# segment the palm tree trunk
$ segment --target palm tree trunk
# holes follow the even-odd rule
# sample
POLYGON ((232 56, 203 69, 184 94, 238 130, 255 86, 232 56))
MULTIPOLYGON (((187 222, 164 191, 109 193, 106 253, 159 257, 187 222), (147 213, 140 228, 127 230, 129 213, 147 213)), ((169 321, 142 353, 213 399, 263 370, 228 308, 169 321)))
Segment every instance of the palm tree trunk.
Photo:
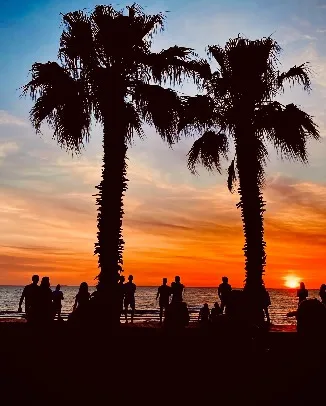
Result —
POLYGON ((124 243, 122 235, 123 205, 123 201, 124 193, 127 189, 126 168, 127 170, 126 160, 127 146, 125 142, 125 132, 121 122, 116 118, 120 115, 115 116, 110 111, 112 119, 104 120, 103 127, 104 127, 103 148, 102 182, 96 187, 99 191, 97 195, 96 202, 98 209, 97 222, 98 230, 94 253, 98 255, 98 262, 100 270, 98 277, 98 289, 102 298, 101 303, 102 309, 106 314, 110 313, 111 321, 115 324, 119 324, 121 309, 118 289, 119 269, 123 262, 123 253, 124 243))
POLYGON ((261 166, 260 165, 257 145, 257 141, 254 137, 248 137, 244 140, 238 140, 236 145, 237 161, 237 165, 239 177, 239 186, 238 190, 240 197, 240 201, 237 206, 241 210, 241 214, 243 225, 245 244, 243 249, 245 257, 245 290, 248 301, 249 311, 251 320, 257 322, 262 322, 264 318, 261 302, 261 289, 263 281, 264 268, 266 261, 263 219, 264 207, 265 205, 260 188, 259 175, 261 166))

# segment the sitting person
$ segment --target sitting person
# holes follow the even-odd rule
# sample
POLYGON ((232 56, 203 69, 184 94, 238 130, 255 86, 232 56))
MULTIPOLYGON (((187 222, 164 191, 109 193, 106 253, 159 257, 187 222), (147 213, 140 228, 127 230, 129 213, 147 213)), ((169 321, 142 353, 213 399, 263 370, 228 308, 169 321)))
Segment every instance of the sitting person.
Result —
POLYGON ((188 326, 189 322, 190 319, 188 310, 187 305, 185 302, 177 302, 173 303, 173 301, 167 308, 166 310, 164 322, 165 327, 167 327, 173 329, 181 329, 187 326, 188 326))
POLYGON ((220 315, 222 314, 221 309, 218 302, 215 302, 214 305, 215 306, 211 309, 210 320, 213 323, 217 322, 220 315))
POLYGON ((69 316, 68 320, 72 322, 72 321, 76 322, 85 321, 87 318, 89 314, 90 310, 90 294, 88 290, 88 285, 85 281, 80 284, 79 290, 75 298, 75 301, 73 307, 73 311, 69 316))
POLYGON ((200 310, 198 317, 198 321, 201 323, 207 323, 209 320, 210 312, 209 307, 207 303, 206 302, 200 310))

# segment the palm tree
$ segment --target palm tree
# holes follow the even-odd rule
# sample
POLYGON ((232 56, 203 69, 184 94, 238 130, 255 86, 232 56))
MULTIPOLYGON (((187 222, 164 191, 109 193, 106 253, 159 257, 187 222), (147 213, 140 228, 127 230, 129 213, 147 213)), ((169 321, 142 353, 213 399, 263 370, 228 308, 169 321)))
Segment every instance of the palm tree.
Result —
POLYGON ((208 47, 208 53, 219 64, 217 69, 204 84, 205 94, 184 98, 184 111, 179 128, 186 133, 199 130, 203 134, 194 143, 188 155, 188 167, 195 174, 197 164, 201 164, 209 170, 215 169, 221 173, 221 157, 228 157, 230 142, 234 145, 235 154, 228 169, 228 187, 231 192, 237 181, 240 200, 237 206, 241 211, 245 241, 244 249, 245 261, 245 291, 249 293, 252 309, 258 309, 259 292, 263 283, 263 277, 266 260, 263 218, 265 207, 262 191, 265 179, 265 167, 268 156, 267 146, 270 142, 284 158, 307 162, 307 140, 310 138, 319 139, 318 129, 312 117, 293 104, 285 105, 274 99, 284 91, 286 81, 292 85, 296 83, 303 85, 304 90, 310 91, 309 67, 305 64, 295 66, 283 74, 277 70, 278 59, 281 49, 273 39, 267 38, 252 41, 240 36, 228 41, 224 48, 216 45, 208 47))
POLYGON ((57 142, 67 150, 78 153, 89 140, 92 118, 103 125, 103 156, 102 179, 99 185, 96 203, 98 207, 97 223, 98 227, 97 240, 95 246, 100 272, 98 276, 98 286, 108 299, 114 301, 119 271, 122 271, 124 242, 122 237, 123 197, 127 189, 126 164, 128 146, 132 141, 134 133, 143 136, 142 124, 153 124, 160 135, 170 145, 177 140, 177 121, 181 103, 177 93, 169 88, 163 87, 166 83, 179 84, 184 77, 192 79, 196 83, 210 71, 206 61, 198 59, 191 48, 174 46, 157 53, 151 52, 152 35, 164 27, 164 18, 162 14, 146 15, 137 4, 127 7, 127 13, 115 10, 112 6, 96 6, 93 12, 88 14, 82 11, 76 11, 63 15, 64 30, 61 36, 59 52, 59 62, 35 63, 31 69, 31 81, 24 86, 23 94, 29 94, 35 103, 30 113, 32 124, 38 132, 45 120, 52 129, 57 142))

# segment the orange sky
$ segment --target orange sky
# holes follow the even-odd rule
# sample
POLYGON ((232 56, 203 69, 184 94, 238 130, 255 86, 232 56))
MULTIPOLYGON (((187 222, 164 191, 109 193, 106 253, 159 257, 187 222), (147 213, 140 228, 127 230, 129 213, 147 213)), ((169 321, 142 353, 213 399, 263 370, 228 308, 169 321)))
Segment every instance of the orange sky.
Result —
MULTIPOLYGON (((198 178, 190 175, 180 157, 184 144, 172 151, 160 143, 160 156, 173 159, 183 168, 176 176, 156 170, 149 165, 141 164, 142 149, 129 164, 130 187, 126 199, 126 212, 124 230, 126 244, 125 257, 125 272, 134 274, 137 285, 157 285, 163 277, 173 278, 176 274, 180 274, 186 286, 217 286, 222 275, 228 275, 233 286, 242 287, 244 278, 242 253, 243 239, 239 212, 235 206, 239 196, 228 193, 224 177, 202 174, 198 178)), ((92 284, 97 271, 96 258, 92 254, 96 228, 96 215, 94 200, 91 195, 100 171, 100 155, 73 159, 58 149, 52 157, 57 171, 50 185, 46 179, 31 180, 28 187, 2 186, 2 197, 0 205, 1 244, 0 251, 0 284, 25 284, 32 274, 49 275, 53 284, 77 284, 84 280, 92 284)), ((265 197, 268 203, 265 224, 268 256, 265 281, 268 287, 282 287, 286 274, 293 274, 303 279, 308 287, 318 287, 323 281, 325 264, 326 184, 299 181, 279 174, 268 177, 265 197)), ((34 157, 40 173, 53 165, 36 152, 34 157)))
MULTIPOLYGON (((6 78, 0 90, 0 284, 27 284, 33 273, 50 276, 52 284, 77 284, 85 280, 92 284, 97 273, 97 259, 93 255, 93 246, 96 235, 95 185, 100 182, 101 144, 101 128, 95 127, 89 144, 81 157, 71 157, 51 140, 52 133, 45 127, 41 138, 35 134, 28 121, 29 100, 19 99, 17 89, 25 83, 32 62, 55 60, 61 27, 59 11, 63 5, 54 1, 47 13, 54 18, 43 20, 44 8, 34 9, 32 19, 27 13, 17 28, 16 19, 8 20, 3 41, 9 48, 0 67, 1 76, 6 78)), ((267 167, 267 179, 264 194, 267 205, 265 225, 267 247, 266 286, 271 287, 283 286, 286 275, 293 275, 305 281, 308 288, 317 288, 326 281, 326 260, 325 253, 326 231, 326 130, 326 62, 325 21, 326 9, 318 7, 316 1, 305 0, 295 7, 280 1, 260 6, 257 2, 242 1, 235 4, 224 1, 223 11, 220 3, 212 3, 203 8, 201 3, 193 2, 193 8, 174 3, 169 5, 168 26, 165 32, 157 37, 156 49, 177 44, 194 47, 203 56, 208 43, 224 44, 226 40, 241 33, 253 39, 273 34, 284 50, 281 60, 284 69, 309 60, 313 71, 313 92, 307 95, 300 90, 287 91, 279 100, 284 103, 296 103, 315 118, 320 128, 322 141, 308 144, 310 166, 283 162, 272 151, 267 167)), ((186 157, 193 140, 184 140, 172 150, 162 143, 152 129, 144 128, 148 136, 144 141, 136 140, 129 152, 128 170, 129 188, 125 201, 125 272, 134 274, 137 285, 158 285, 163 277, 173 278, 178 273, 186 286, 216 286, 223 275, 228 275, 233 286, 242 287, 244 278, 243 239, 239 212, 235 206, 239 196, 228 193, 225 175, 210 175, 202 170, 197 178, 190 174, 186 166, 186 157)), ((192 95, 196 90, 189 84, 185 84, 182 91, 192 95)), ((79 0, 78 7, 86 7, 85 0, 79 0)))

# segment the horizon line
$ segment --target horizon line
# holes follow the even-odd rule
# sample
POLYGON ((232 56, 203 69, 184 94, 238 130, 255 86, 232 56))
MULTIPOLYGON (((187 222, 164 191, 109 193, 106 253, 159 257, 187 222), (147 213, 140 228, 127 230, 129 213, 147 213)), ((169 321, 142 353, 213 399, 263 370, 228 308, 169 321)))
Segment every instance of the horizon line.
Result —
MULTIPOLYGON (((185 286, 185 289, 190 289, 188 288, 195 289, 217 289, 218 285, 214 286, 185 286)), ((294 288, 290 288, 285 286, 283 287, 266 287, 266 289, 270 289, 281 290, 279 289, 288 290, 294 290, 300 288, 298 287, 294 288)), ((18 285, 12 284, 0 284, 0 287, 22 287, 27 286, 24 284, 18 285)), ((161 285, 136 285, 137 287, 142 288, 157 288, 161 285)), ((74 287, 78 288, 80 286, 78 285, 59 284, 62 287, 74 287)), ((232 287, 232 289, 243 289, 243 287, 239 287, 235 286, 236 287, 232 287)), ((311 288, 307 290, 317 290, 320 288, 318 287, 314 288, 314 287, 311 288)), ((95 285, 87 285, 91 288, 95 288, 97 286, 95 285)), ((55 287, 57 285, 51 285, 51 287, 55 287)))

